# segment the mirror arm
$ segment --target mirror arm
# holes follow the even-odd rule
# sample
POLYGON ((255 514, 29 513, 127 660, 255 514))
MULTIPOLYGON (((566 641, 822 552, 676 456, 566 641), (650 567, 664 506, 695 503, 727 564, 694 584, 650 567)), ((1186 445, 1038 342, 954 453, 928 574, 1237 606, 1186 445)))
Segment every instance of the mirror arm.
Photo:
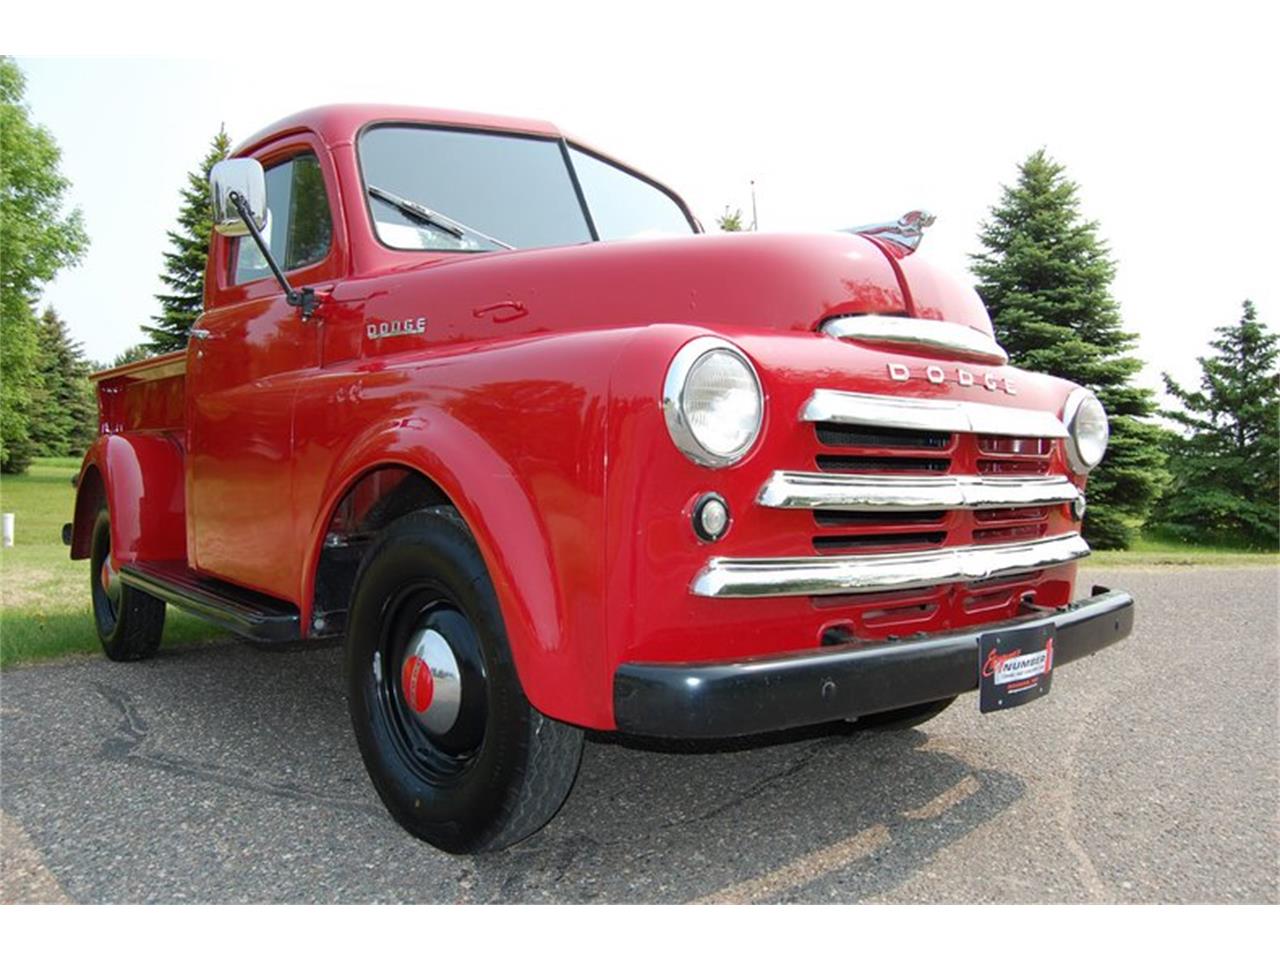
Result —
POLYGON ((289 283, 266 243, 256 224, 246 201, 238 192, 233 191, 228 194, 228 199, 234 207, 285 293, 288 305, 301 307, 303 320, 309 319, 313 315, 316 305, 316 292, 312 287, 295 288, 289 283))

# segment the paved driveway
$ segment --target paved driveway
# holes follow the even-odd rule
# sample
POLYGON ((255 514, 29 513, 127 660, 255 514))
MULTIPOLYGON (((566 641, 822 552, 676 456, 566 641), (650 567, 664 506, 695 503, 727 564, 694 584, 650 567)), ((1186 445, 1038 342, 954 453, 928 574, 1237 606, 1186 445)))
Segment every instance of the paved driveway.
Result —
POLYGON ((120 665, 93 658, 7 671, 0 678, 0 899, 87 901, 1121 901, 1265 901, 1280 900, 1280 767, 1277 572, 1276 568, 1092 571, 1085 578, 1129 589, 1138 597, 1138 631, 1123 644, 1060 671, 1050 697, 1021 709, 980 717, 972 694, 917 731, 853 735, 833 726, 704 752, 682 752, 600 735, 589 740, 577 787, 557 820, 518 848, 484 858, 454 858, 415 842, 391 823, 368 784, 347 724, 337 648, 272 653, 236 642, 166 653, 146 664, 120 665))

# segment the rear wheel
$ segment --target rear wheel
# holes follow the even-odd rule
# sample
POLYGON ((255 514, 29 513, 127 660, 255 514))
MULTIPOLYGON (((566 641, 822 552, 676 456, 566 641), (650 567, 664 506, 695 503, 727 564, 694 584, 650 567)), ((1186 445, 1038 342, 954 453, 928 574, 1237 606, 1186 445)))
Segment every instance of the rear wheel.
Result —
POLYGON ((158 650, 163 632, 165 617, 164 602, 121 582, 111 556, 111 531, 108 511, 104 507, 99 513, 93 530, 90 559, 90 580, 93 615, 99 639, 108 658, 118 661, 134 661, 149 658, 158 650))
POLYGON ((545 717, 527 702, 514 668, 498 603, 481 555, 461 518, 452 508, 436 507, 410 513, 391 524, 371 547, 357 575, 347 630, 346 668, 351 717, 363 760, 377 791, 394 818, 409 832, 446 851, 457 853, 502 849, 536 832, 558 811, 576 779, 583 743, 583 731, 545 717))

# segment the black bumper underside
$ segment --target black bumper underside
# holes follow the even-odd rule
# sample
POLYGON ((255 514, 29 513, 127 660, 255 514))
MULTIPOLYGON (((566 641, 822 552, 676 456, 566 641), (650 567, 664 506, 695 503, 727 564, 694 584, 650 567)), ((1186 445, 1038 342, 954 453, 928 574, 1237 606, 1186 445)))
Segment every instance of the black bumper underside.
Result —
POLYGON ((754 734, 878 713, 947 698, 978 688, 979 637, 997 630, 1050 623, 1054 625, 1054 667, 1083 658, 1129 635, 1133 625, 1133 598, 1126 593, 1096 588, 1093 596, 1050 612, 1039 611, 1010 620, 913 639, 847 644, 781 656, 712 663, 625 663, 616 671, 614 683, 615 720, 619 731, 654 737, 715 738, 754 734))

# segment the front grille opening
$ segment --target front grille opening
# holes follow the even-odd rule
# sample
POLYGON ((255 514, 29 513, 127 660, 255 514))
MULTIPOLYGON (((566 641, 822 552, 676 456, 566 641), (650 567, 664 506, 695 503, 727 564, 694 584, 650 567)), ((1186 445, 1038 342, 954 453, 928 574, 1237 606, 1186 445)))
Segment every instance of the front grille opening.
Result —
POLYGON ((964 610, 968 613, 977 613, 1000 609, 1007 607, 1017 598, 1021 597, 1021 591, 1009 589, 1004 589, 967 597, 963 602, 964 610))
POLYGON ((1048 514, 1048 507, 1027 507, 1023 508, 1001 508, 978 510, 974 511, 975 521, 979 523, 1008 523, 1022 521, 1042 521, 1046 519, 1048 514))
POLYGON ((944 449, 950 446, 953 436, 948 433, 915 430, 900 428, 830 423, 820 423, 815 425, 817 437, 820 443, 831 446, 883 447, 931 449, 944 449))
POLYGON ((972 595, 985 595, 995 591, 1013 587, 1021 587, 1020 592, 1024 592, 1041 578, 1039 573, 1031 574, 1015 574, 978 581, 967 586, 968 593, 972 595))
POLYGON ((853 456, 819 454, 815 459, 816 464, 820 470, 831 472, 907 472, 944 473, 948 471, 951 462, 949 458, 895 457, 853 456))
POLYGON ((999 475, 1043 475, 1048 473, 1050 457, 1054 442, 1051 438, 980 435, 977 439, 978 458, 977 467, 979 473, 999 475))
POLYGON ((979 453, 990 455, 1013 456, 1048 456, 1051 451, 1053 442, 1051 438, 1035 437, 1019 437, 980 435, 977 439, 979 453))
POLYGON ((812 538, 813 546, 820 551, 844 551, 864 549, 907 547, 924 547, 935 546, 944 542, 946 531, 922 531, 918 532, 886 533, 880 534, 816 536, 812 538))
POLYGON ((943 522, 946 516, 946 511, 897 511, 887 512, 824 510, 813 511, 815 521, 822 526, 897 526, 923 524, 935 524, 943 522))
POLYGON ((938 609, 938 604, 926 604, 906 605, 867 611, 863 616, 863 623, 869 627, 881 627, 894 625, 904 622, 913 622, 931 617, 938 609))
POLYGON ((880 608, 893 605, 918 605, 928 602, 934 602, 946 588, 942 587, 923 587, 912 589, 882 592, 873 594, 846 595, 817 595, 809 598, 811 605, 818 610, 838 608, 848 609, 852 606, 859 609, 880 608))
POLYGON ((1023 525, 974 529, 973 538, 975 542, 1011 541, 1037 539, 1045 534, 1047 524, 1028 524, 1023 525))
POLYGON ((982 474, 1009 475, 1043 475, 1048 473, 1049 465, 1048 460, 996 460, 981 458, 977 462, 978 472, 982 474))

